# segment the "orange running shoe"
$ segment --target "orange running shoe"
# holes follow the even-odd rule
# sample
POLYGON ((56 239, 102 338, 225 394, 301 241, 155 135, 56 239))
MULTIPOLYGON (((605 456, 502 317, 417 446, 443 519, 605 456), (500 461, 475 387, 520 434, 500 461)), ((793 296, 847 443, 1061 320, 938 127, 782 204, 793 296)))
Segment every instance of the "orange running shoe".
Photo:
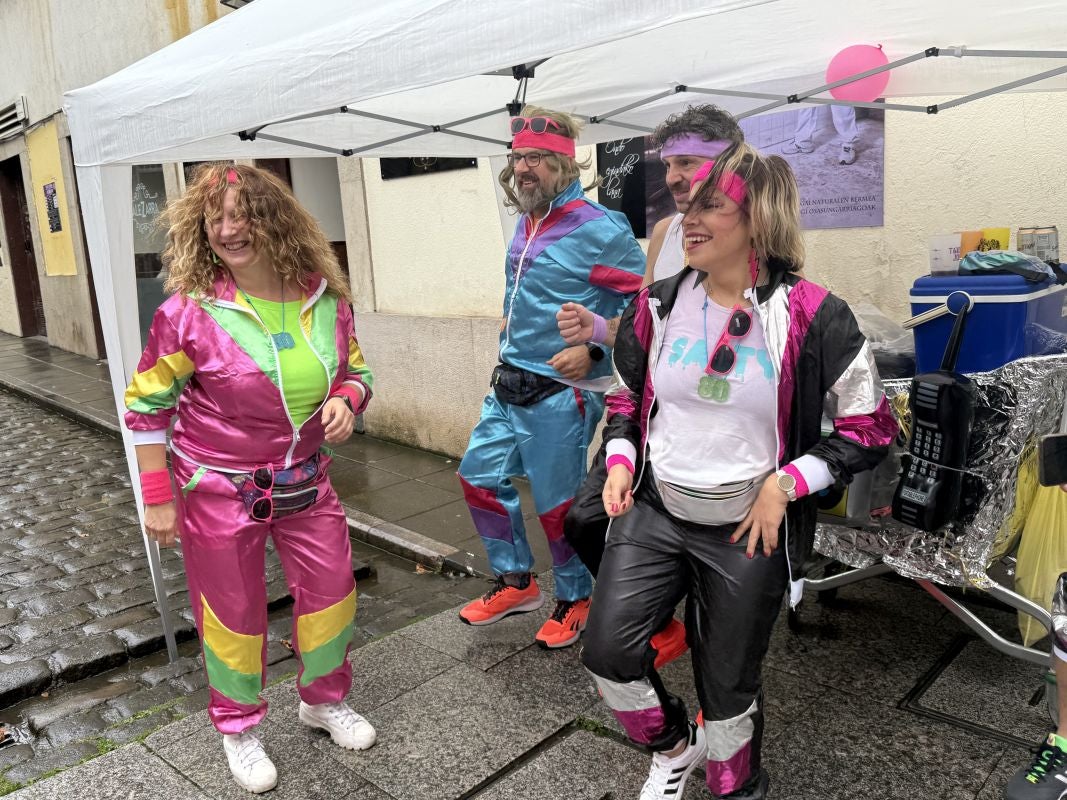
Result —
POLYGON ((697 714, 695 724, 698 726, 703 727, 704 723, 703 713, 701 708, 697 714))
POLYGON ((499 576, 491 589, 480 597, 467 605, 459 613, 460 619, 467 624, 477 626, 488 625, 496 622, 509 615, 533 611, 542 607, 544 598, 532 576, 526 588, 520 588, 508 585, 499 576))
POLYGON ((686 641, 686 631, 684 625, 676 619, 672 617, 666 626, 652 636, 650 642, 656 653, 654 668, 659 670, 683 654, 688 648, 686 641))
POLYGON ((566 647, 575 643, 579 638, 586 625, 590 606, 590 599, 586 598, 574 601, 568 601, 558 600, 554 611, 535 636, 538 645, 546 649, 556 649, 566 647))

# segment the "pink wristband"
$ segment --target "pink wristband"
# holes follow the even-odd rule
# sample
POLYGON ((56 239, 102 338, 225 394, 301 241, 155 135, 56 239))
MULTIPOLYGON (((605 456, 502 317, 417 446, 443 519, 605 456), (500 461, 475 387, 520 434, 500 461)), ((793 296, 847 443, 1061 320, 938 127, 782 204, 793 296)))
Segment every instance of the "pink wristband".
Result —
POLYGON ((599 344, 604 344, 607 334, 607 324, 605 319, 598 314, 593 313, 593 328, 590 341, 599 344))
POLYGON ((629 458, 621 454, 613 454, 606 459, 606 469, 610 471, 613 466, 620 465, 624 466, 632 475, 635 472, 635 468, 629 458))
POLYGON ((142 495, 142 499, 145 505, 155 505, 168 503, 173 500, 174 496, 168 469, 140 472, 140 479, 142 495))

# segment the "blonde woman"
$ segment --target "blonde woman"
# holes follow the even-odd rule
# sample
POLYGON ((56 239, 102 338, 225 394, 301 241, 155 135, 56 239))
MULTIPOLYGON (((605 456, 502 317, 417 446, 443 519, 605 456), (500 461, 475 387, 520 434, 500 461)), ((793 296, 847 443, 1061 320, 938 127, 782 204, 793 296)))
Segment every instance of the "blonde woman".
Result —
POLYGON ((342 748, 366 749, 375 743, 375 729, 343 702, 352 682, 348 653, 356 602, 346 519, 326 474, 329 458, 321 447, 350 437, 355 417, 368 403, 372 379, 354 336, 349 289, 330 246, 315 221, 276 177, 255 167, 212 163, 200 169, 185 195, 168 207, 167 290, 173 293, 156 311, 145 350, 126 394, 125 424, 132 431, 140 473, 147 534, 166 547, 181 539, 189 591, 210 687, 209 717, 223 736, 224 751, 235 781, 249 792, 265 792, 277 784, 276 769, 253 731, 268 709, 258 692, 264 687, 267 618, 264 559, 267 535, 274 541, 294 600, 294 645, 301 662, 298 683, 301 722, 327 731, 342 748), (171 471, 167 467, 166 434, 172 420, 171 471))
POLYGON ((691 202, 682 222, 688 265, 678 275, 645 288, 623 316, 615 343, 615 365, 620 383, 607 399, 605 511, 612 519, 584 641, 583 661, 630 738, 653 751, 653 763, 640 800, 681 797, 687 776, 704 760, 708 790, 716 797, 763 799, 770 781, 759 760, 763 723, 760 669, 785 591, 799 601, 803 564, 813 545, 816 512, 813 494, 879 463, 896 431, 869 348, 845 302, 795 274, 804 266, 796 180, 785 161, 737 143, 694 174, 691 202), (656 674, 650 639, 682 595, 687 596, 686 622, 704 725, 691 723, 683 703, 668 692, 656 674), (821 438, 823 414, 834 420, 834 433, 821 438))

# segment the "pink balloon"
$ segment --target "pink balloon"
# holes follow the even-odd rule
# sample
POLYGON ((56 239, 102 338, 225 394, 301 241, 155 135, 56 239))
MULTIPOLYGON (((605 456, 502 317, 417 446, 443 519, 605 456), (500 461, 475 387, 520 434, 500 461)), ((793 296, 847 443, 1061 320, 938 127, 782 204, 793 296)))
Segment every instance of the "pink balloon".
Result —
MULTIPOLYGON (((853 45, 838 52, 829 63, 826 73, 826 82, 831 83, 868 70, 883 66, 889 62, 888 58, 879 46, 863 45, 853 45)), ((889 80, 889 70, 830 90, 831 95, 836 99, 857 102, 871 102, 883 95, 889 80)))

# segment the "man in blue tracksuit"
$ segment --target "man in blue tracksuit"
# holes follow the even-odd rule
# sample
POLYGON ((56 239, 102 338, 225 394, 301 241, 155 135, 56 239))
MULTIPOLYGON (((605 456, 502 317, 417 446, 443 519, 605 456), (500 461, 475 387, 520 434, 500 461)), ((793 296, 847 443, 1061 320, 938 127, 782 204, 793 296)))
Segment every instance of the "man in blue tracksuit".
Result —
POLYGON ((604 320, 616 321, 641 286, 646 261, 625 217, 585 198, 574 153, 579 124, 570 116, 528 106, 511 121, 512 145, 509 163, 500 176, 509 204, 522 212, 506 258, 506 288, 500 337, 500 359, 459 471, 466 499, 497 579, 492 589, 459 612, 462 620, 473 625, 488 625, 510 614, 535 610, 543 604, 541 592, 531 575, 533 560, 526 538, 519 498, 510 478, 526 474, 552 556, 557 606, 535 638, 544 647, 565 647, 578 640, 588 614, 592 578, 563 536, 563 520, 586 471, 587 449, 603 410, 603 393, 611 383, 611 355, 602 345, 565 346, 555 316, 565 302, 580 303, 604 320))

